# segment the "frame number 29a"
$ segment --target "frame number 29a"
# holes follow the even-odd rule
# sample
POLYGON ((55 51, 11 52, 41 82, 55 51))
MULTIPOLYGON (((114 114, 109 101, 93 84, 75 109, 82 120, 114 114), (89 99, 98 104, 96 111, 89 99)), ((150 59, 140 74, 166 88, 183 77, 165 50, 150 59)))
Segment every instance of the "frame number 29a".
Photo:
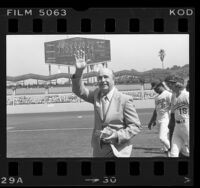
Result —
POLYGON ((20 177, 1 177, 0 185, 1 184, 5 184, 3 185, 10 184, 23 184, 23 179, 20 177))

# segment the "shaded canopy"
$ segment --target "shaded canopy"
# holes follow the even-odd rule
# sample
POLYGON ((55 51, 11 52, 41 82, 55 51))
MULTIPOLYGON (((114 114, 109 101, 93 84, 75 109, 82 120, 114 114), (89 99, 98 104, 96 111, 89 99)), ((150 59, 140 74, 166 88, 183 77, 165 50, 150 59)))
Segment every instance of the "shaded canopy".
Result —
MULTIPOLYGON (((7 81, 11 81, 14 82, 21 81, 25 80, 30 79, 40 80, 47 81, 63 78, 69 78, 67 79, 71 78, 72 74, 65 73, 61 73, 47 76, 35 74, 29 73, 31 74, 27 74, 18 76, 7 76, 7 81)), ((93 77, 97 75, 97 72, 89 72, 91 73, 86 73, 82 76, 85 78, 93 77)))

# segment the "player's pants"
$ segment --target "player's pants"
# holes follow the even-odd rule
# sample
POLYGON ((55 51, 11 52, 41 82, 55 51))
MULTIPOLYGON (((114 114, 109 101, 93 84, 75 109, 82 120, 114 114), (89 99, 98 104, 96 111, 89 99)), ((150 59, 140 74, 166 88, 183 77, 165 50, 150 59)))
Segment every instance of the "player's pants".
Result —
POLYGON ((189 120, 188 120, 184 123, 176 123, 174 131, 172 138, 171 150, 169 156, 170 157, 179 157, 179 155, 180 151, 183 155, 188 156, 189 156, 189 120))
POLYGON ((164 147, 168 150, 170 149, 169 132, 168 123, 169 125, 169 119, 164 120, 166 121, 158 122, 159 126, 159 138, 162 143, 163 143, 164 147))

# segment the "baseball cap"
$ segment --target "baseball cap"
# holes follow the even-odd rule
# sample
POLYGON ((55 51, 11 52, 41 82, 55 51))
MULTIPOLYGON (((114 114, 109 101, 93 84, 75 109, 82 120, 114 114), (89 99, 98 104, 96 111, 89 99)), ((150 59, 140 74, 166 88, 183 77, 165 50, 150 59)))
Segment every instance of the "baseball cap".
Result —
POLYGON ((174 75, 170 75, 165 78, 165 82, 171 82, 175 83, 174 77, 176 77, 174 75))
POLYGON ((177 75, 172 75, 174 76, 170 76, 166 77, 165 81, 168 82, 175 83, 179 83, 184 84, 184 79, 181 77, 177 75))
POLYGON ((153 80, 151 83, 151 89, 152 89, 156 88, 160 83, 161 85, 161 81, 159 80, 153 80))

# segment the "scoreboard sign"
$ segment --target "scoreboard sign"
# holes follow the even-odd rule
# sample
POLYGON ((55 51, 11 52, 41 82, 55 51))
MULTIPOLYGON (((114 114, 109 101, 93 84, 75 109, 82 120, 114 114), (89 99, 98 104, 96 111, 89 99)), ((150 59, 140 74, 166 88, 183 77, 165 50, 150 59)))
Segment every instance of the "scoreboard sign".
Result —
POLYGON ((58 40, 49 42, 45 42, 45 63, 51 64, 66 65, 73 66, 75 62, 75 58, 74 54, 76 54, 78 50, 83 50, 85 53, 85 57, 88 64, 92 64, 109 61, 111 60, 110 53, 110 40, 94 39, 86 38, 74 37, 76 38, 71 38, 62 40, 58 40))

